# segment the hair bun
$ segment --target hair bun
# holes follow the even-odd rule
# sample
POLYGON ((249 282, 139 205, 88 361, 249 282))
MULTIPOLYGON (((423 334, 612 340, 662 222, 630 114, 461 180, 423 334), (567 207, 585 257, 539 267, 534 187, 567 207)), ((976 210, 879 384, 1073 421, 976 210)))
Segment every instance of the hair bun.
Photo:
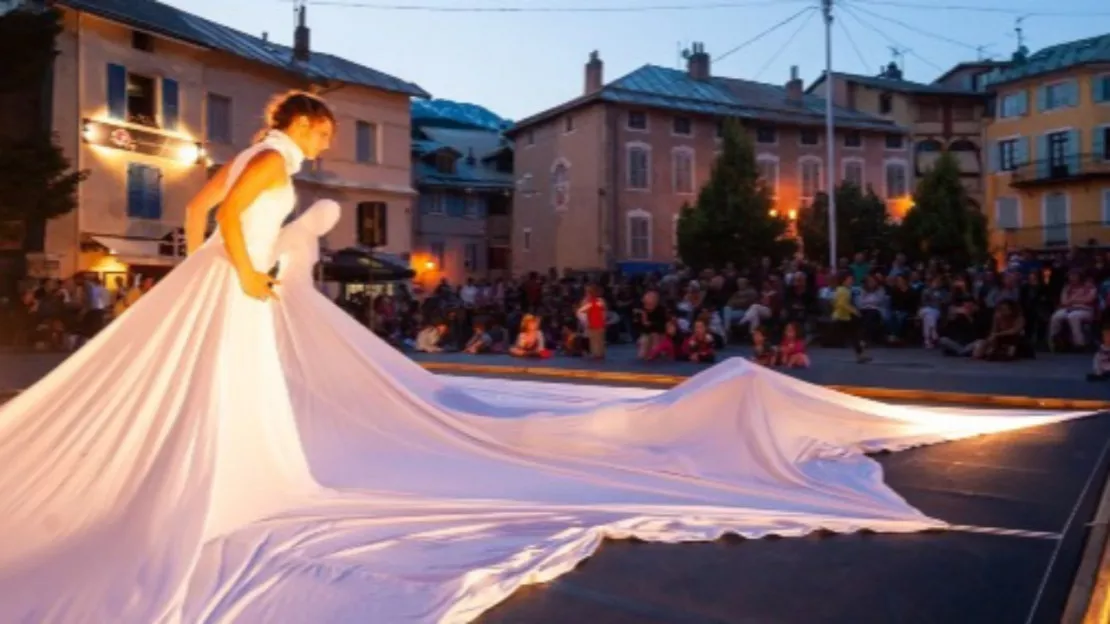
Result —
POLYGON ((285 130, 299 117, 306 117, 313 121, 320 121, 325 120, 335 122, 334 115, 325 101, 316 95, 303 91, 295 90, 273 97, 266 109, 264 118, 266 127, 270 129, 285 130))

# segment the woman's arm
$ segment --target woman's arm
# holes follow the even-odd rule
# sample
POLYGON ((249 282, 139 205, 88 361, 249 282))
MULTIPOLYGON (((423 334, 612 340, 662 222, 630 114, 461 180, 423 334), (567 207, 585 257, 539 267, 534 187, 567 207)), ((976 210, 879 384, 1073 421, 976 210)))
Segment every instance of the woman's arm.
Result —
POLYGON ((201 190, 186 206, 185 230, 187 253, 191 255, 200 247, 203 242, 209 212, 224 199, 227 193, 227 185, 229 165, 225 165, 207 182, 201 190))
POLYGON ((258 271, 252 264, 248 254, 241 224, 242 213, 265 191, 286 182, 287 176, 284 157, 276 151, 266 150, 254 156, 232 186, 217 211, 217 219, 224 239, 225 247, 232 263, 238 273, 245 292, 252 297, 264 300, 274 296, 267 275, 258 271))

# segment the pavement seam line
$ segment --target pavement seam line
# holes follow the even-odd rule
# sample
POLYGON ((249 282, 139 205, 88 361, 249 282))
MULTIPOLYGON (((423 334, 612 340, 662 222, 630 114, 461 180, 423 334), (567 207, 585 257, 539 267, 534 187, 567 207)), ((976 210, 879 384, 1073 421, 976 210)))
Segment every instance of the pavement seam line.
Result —
POLYGON ((1015 529, 1010 529, 998 527, 989 527, 973 525, 950 525, 946 528, 953 531, 1014 537, 1020 537, 1051 540, 1059 540, 1064 536, 1060 533, 1015 529))

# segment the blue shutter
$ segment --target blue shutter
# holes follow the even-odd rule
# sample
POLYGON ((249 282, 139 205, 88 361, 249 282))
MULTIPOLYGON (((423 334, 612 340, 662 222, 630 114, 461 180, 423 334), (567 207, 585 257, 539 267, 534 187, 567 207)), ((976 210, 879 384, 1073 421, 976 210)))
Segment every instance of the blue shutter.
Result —
POLYGON ((1079 95, 1079 84, 1078 79, 1072 79, 1067 83, 1068 103, 1071 107, 1078 106, 1080 98, 1079 95))
POLYGON ((991 141, 988 145, 988 164, 989 172, 996 173, 1001 170, 1000 153, 1000 146, 998 141, 991 141))
POLYGON ((1037 88, 1037 108, 1038 112, 1044 112, 1047 108, 1048 100, 1047 91, 1047 87, 1043 85, 1038 87, 1037 88))
POLYGON ((1029 94, 1027 90, 1022 90, 1019 94, 1018 100, 1019 104, 1019 116, 1025 116, 1029 114, 1029 94))
POLYGON ((144 191, 145 177, 143 164, 129 163, 127 170, 127 214, 129 218, 143 218, 144 214, 144 205, 145 195, 144 191))
POLYGON ((179 123, 179 87, 177 81, 163 77, 162 82, 162 124, 164 129, 170 131, 177 131, 179 123))
POLYGON ((125 120, 127 113, 127 72, 125 67, 117 64, 107 64, 107 99, 109 116, 114 119, 125 120))
POLYGON ((1020 137, 1016 139, 1015 150, 1015 166, 1021 166, 1028 165, 1030 161, 1029 154, 1029 141, 1028 137, 1020 137))
POLYGON ((1094 78, 1093 92, 1096 102, 1105 102, 1110 101, 1110 75, 1102 75, 1094 78))
POLYGON ((1048 147, 1048 135, 1041 135, 1036 137, 1036 150, 1034 156, 1036 164, 1036 169, 1037 177, 1042 178, 1047 177, 1049 172, 1050 158, 1048 147))
POLYGON ((461 217, 465 215, 466 205, 466 198, 461 195, 452 193, 447 196, 447 212, 448 216, 457 217, 461 217))
POLYGON ((1082 147, 1081 144, 1081 133, 1078 129, 1070 131, 1068 135, 1067 158, 1067 164, 1069 173, 1074 175, 1080 172, 1082 147))
POLYGON ((370 159, 369 148, 370 140, 369 133, 370 129, 367 123, 361 121, 356 123, 356 162, 368 162, 370 159))
POLYGON ((1105 126, 1101 127, 1095 128, 1092 138, 1092 149, 1093 159, 1097 161, 1105 159, 1106 151, 1106 135, 1110 127, 1105 126))
POLYGON ((151 219, 160 220, 162 217, 163 208, 162 203, 162 190, 161 186, 162 176, 161 170, 154 167, 147 167, 147 181, 146 185, 147 203, 147 218, 151 219))

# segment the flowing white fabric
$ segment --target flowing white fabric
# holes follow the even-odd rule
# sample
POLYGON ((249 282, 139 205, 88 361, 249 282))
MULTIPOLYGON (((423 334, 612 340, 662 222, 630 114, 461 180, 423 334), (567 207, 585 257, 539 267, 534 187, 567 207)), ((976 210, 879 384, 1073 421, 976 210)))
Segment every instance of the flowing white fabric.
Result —
MULTIPOLYGON (((295 203, 290 187, 265 193, 242 216, 252 263, 261 271, 281 261, 280 303, 259 303, 243 296, 218 234, 80 352, 0 411, 0 622, 288 622, 466 622, 508 597, 519 585, 547 581, 573 568, 607 537, 669 541, 709 540, 729 531, 751 537, 863 529, 899 532, 945 527, 945 522, 924 516, 883 483, 880 465, 862 454, 1051 422, 1074 415, 980 414, 885 405, 836 393, 731 359, 666 392, 435 377, 377 339, 312 287, 318 237, 335 223, 336 205, 317 205, 279 234, 280 225, 295 203)), ((260 150, 278 149, 295 172, 302 157, 290 139, 277 132, 235 160, 231 178, 260 150)))

